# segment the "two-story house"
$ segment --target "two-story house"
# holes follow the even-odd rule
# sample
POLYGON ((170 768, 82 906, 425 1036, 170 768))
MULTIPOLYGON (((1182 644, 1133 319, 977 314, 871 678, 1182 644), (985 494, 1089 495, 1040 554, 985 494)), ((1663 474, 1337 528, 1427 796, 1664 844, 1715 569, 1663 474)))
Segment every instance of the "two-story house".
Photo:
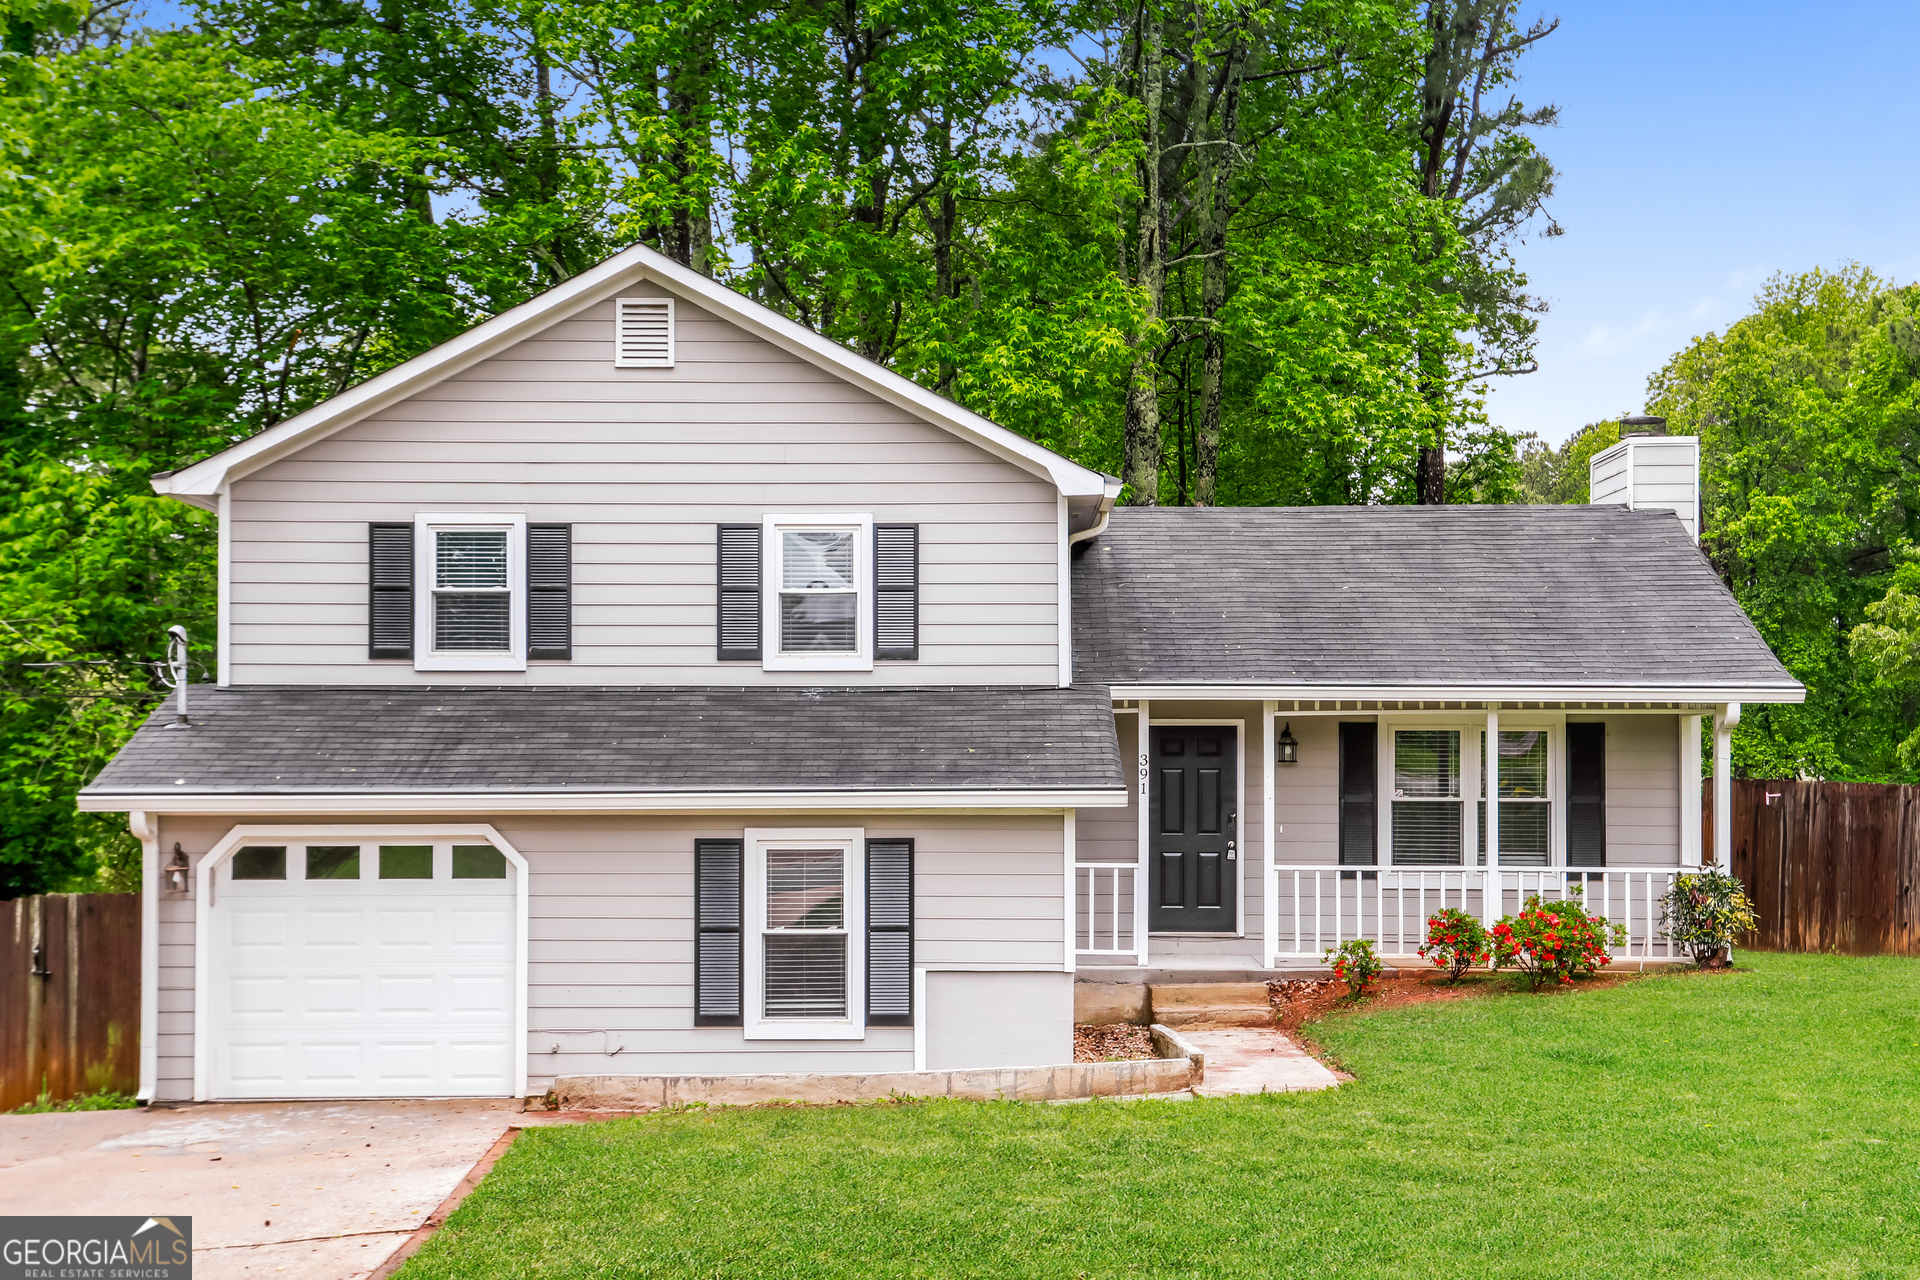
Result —
POLYGON ((218 684, 191 689, 188 724, 163 707, 81 796, 85 809, 126 812, 145 849, 143 1095, 161 1099, 519 1095, 561 1074, 885 1070, 1068 1062, 1077 981, 1137 982, 1157 971, 1267 972, 1316 962, 1321 947, 1358 933, 1405 955, 1440 902, 1495 913, 1531 889, 1577 887, 1631 927, 1628 955, 1662 955, 1654 900, 1675 869, 1699 863, 1700 717, 1728 726, 1742 704, 1801 697, 1693 545, 1692 473, 1650 453, 1628 469, 1623 507, 1115 511, 1118 483, 1021 438, 640 247, 206 461, 155 479, 156 490, 219 513, 218 684))

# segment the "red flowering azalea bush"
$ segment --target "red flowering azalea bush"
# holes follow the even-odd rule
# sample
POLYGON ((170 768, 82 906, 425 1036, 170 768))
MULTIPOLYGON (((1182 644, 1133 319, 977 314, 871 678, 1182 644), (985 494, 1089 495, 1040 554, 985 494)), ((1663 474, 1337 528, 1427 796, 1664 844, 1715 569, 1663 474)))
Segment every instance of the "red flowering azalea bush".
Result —
POLYGON ((1447 973, 1449 983, 1455 983, 1474 963, 1486 963, 1491 956, 1489 933, 1478 918, 1459 908, 1444 908, 1428 918, 1426 940, 1418 949, 1419 954, 1447 973))
POLYGON ((1623 944, 1625 928, 1602 917, 1589 915, 1578 901, 1542 902, 1538 895, 1531 895, 1519 915, 1505 916, 1494 926, 1491 937, 1494 968, 1511 966, 1519 970, 1537 991, 1551 980, 1569 984, 1576 973, 1592 974, 1611 963, 1609 946, 1623 944))
POLYGON ((1322 960, 1329 964, 1334 977, 1346 984, 1348 991, 1347 999, 1356 1001, 1365 995, 1383 971, 1384 966, 1374 951, 1372 941, 1364 939, 1355 939, 1343 943, 1337 948, 1327 948, 1322 960))

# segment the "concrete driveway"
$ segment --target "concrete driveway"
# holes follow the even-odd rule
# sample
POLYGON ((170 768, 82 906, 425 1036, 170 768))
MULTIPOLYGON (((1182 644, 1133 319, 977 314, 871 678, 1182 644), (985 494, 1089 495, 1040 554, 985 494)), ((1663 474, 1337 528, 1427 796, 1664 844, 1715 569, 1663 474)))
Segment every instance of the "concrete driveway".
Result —
POLYGON ((195 1275, 203 1280, 282 1275, 310 1280, 359 1280, 378 1268, 418 1227, 510 1127, 524 1123, 518 1101, 490 1101, 209 1104, 180 1108, 0 1117, 0 1202, 9 1214, 189 1215, 193 1218, 195 1275))

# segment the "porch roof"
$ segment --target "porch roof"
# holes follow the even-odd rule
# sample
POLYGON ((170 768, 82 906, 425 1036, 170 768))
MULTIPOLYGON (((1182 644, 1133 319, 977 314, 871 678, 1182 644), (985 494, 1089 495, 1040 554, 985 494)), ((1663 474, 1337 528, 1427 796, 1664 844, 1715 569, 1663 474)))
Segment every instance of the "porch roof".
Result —
POLYGON ((1110 791, 1125 801, 1109 692, 1101 685, 1067 689, 1028 687, 877 688, 737 687, 673 688, 198 686, 189 691, 190 728, 174 730, 172 700, 158 710, 80 796, 84 809, 114 811, 116 797, 457 795, 466 796, 823 792, 1006 794, 1010 804, 1035 793, 1110 791))
POLYGON ((1251 686, 1379 697, 1410 688, 1428 697, 1528 697, 1524 690, 1554 690, 1559 698, 1621 696, 1621 690, 1685 689, 1730 701, 1799 701, 1805 690, 1784 670, 1673 513, 1602 506, 1288 507, 1284 508, 1118 508, 1099 537, 1076 547, 1073 575, 1076 673, 1128 693, 1127 686, 1251 686))

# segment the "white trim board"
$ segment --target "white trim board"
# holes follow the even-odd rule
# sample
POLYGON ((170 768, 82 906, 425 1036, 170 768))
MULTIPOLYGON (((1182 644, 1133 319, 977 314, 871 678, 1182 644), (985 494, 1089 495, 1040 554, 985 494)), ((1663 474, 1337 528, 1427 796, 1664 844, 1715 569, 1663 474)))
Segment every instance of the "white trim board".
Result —
POLYGON ((1465 685, 1383 686, 1379 685, 1178 684, 1111 684, 1110 693, 1114 700, 1212 701, 1234 699, 1322 702, 1354 701, 1517 702, 1613 703, 1618 702, 1653 702, 1710 705, 1737 700, 1767 703, 1801 703, 1805 697, 1805 686, 1791 686, 1465 685))
POLYGON ((643 245, 634 245, 584 272, 438 346, 196 464, 152 478, 154 491, 211 510, 223 486, 466 369, 580 310, 644 281, 710 310, 771 344, 1054 484, 1069 497, 1104 497, 1105 478, 936 394, 643 245))
POLYGON ((209 1101, 208 1025, 211 1014, 207 969, 211 948, 212 912, 216 906, 214 871, 241 844, 253 841, 364 843, 478 838, 495 845, 515 868, 515 931, 514 1092, 508 1096, 524 1097, 527 1090, 529 887, 527 860, 489 823, 446 823, 390 825, 241 825, 231 828, 200 860, 195 869, 195 903, 193 1097, 196 1102, 209 1101))
POLYGON ((567 793, 472 792, 468 793, 162 793, 118 795, 81 794, 77 802, 80 811, 232 815, 307 813, 406 814, 712 813, 745 810, 760 812, 944 812, 1051 813, 1070 808, 1127 806, 1125 788, 1075 790, 997 791, 926 790, 922 791, 567 793))

